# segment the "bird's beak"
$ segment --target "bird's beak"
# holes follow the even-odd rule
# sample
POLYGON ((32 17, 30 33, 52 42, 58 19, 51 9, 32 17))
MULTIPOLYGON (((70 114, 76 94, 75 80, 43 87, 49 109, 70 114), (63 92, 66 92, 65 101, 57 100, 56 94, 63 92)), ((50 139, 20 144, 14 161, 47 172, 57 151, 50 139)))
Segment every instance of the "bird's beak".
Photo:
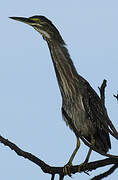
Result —
POLYGON ((32 26, 35 25, 36 22, 29 18, 19 17, 8 17, 14 20, 16 20, 27 24, 32 26))

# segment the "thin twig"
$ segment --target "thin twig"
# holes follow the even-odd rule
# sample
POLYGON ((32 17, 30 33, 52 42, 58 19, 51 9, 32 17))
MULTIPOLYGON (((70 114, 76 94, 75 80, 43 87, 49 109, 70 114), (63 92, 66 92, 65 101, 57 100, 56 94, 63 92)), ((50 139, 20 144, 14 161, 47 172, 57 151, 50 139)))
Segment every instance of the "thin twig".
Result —
POLYGON ((52 174, 51 179, 52 180, 54 180, 55 176, 55 174, 52 174))
POLYGON ((100 88, 99 88, 101 100, 102 104, 106 117, 107 124, 109 125, 110 129, 108 129, 109 133, 118 140, 118 132, 109 118, 107 112, 105 105, 105 89, 107 85, 107 81, 105 80, 103 80, 103 82, 100 88))
POLYGON ((117 159, 118 161, 118 156, 110 154, 103 153, 103 152, 99 150, 94 146, 89 143, 88 142, 84 137, 80 136, 80 138, 84 143, 86 145, 92 149, 93 150, 104 156, 111 158, 117 159))
POLYGON ((107 171, 97 176, 96 176, 90 180, 100 180, 106 177, 107 177, 113 173, 116 169, 117 167, 118 169, 118 164, 113 165, 108 171, 107 171))
POLYGON ((104 107, 105 105, 105 89, 107 85, 107 81, 104 79, 102 84, 101 87, 97 87, 99 88, 101 101, 104 107))
POLYGON ((113 95, 117 100, 118 102, 118 93, 117 95, 113 95))

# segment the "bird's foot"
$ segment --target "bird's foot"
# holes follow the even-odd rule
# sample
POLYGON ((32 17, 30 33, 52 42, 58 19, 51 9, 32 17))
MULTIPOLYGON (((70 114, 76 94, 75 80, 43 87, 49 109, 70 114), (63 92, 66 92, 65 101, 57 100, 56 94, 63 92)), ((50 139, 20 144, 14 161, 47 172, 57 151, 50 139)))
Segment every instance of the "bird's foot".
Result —
POLYGON ((80 172, 81 174, 81 169, 84 165, 86 163, 81 163, 78 167, 78 172, 80 172))
POLYGON ((86 164, 86 162, 81 163, 78 167, 78 171, 79 173, 83 172, 87 174, 88 175, 89 175, 88 171, 82 171, 81 168, 83 168, 86 164))
POLYGON ((72 162, 68 162, 64 167, 63 169, 63 173, 66 175, 70 176, 71 177, 70 167, 72 166, 72 162))

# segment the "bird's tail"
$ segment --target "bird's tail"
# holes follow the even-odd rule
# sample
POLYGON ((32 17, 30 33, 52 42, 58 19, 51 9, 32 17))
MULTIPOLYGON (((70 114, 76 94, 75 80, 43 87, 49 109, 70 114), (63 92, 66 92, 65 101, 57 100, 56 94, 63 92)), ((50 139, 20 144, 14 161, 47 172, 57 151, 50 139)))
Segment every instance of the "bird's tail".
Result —
POLYGON ((105 153, 107 153, 110 148, 111 150, 111 144, 110 140, 109 133, 104 131, 105 130, 101 130, 97 131, 100 132, 96 134, 95 137, 95 147, 99 150, 105 153))

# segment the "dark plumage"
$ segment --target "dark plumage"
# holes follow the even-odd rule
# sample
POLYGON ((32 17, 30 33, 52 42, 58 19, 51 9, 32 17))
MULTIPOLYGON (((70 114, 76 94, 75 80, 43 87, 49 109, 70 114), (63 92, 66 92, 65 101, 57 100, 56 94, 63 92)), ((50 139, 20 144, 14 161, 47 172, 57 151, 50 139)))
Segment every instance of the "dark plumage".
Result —
MULTIPOLYGON (((99 150, 105 153, 111 148, 111 145, 108 131, 108 127, 106 119, 107 118, 105 114, 104 109, 101 103, 101 100, 97 94, 86 80, 78 74, 73 63, 66 47, 65 43, 56 27, 52 23, 52 22, 43 16, 33 16, 29 18, 15 17, 11 17, 12 19, 20 21, 28 24, 41 33, 43 37, 47 42, 50 52, 54 66, 58 82, 62 97, 62 111, 63 117, 66 123, 73 130, 78 140, 79 134, 84 137, 87 141, 91 143, 93 138, 95 141, 94 146, 99 150)), ((73 156, 70 161, 74 158, 73 156)))

